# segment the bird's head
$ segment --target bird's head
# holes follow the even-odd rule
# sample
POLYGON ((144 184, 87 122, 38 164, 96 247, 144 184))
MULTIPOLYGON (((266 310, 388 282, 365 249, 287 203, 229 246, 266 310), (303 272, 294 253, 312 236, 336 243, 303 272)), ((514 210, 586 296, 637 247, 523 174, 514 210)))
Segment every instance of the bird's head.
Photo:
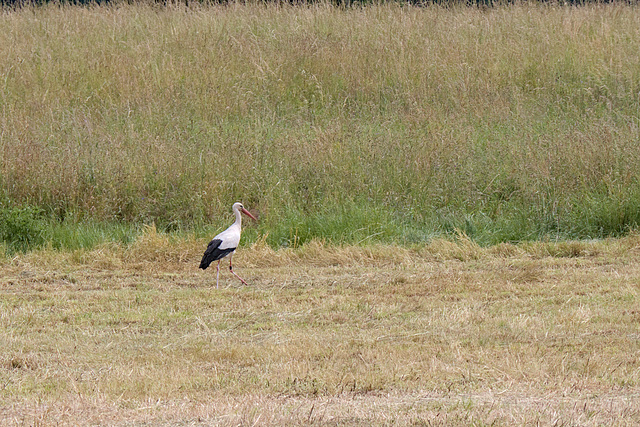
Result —
POLYGON ((232 207, 234 211, 238 211, 248 216, 254 220, 257 221, 257 220, 249 211, 245 209, 242 203, 238 202, 236 202, 232 207))

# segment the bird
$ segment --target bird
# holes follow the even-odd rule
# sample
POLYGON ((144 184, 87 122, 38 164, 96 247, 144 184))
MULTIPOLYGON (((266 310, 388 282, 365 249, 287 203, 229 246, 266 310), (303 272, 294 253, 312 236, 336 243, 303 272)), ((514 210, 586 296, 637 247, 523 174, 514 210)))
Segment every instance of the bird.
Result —
POLYGON ((242 218, 241 214, 244 214, 256 221, 258 220, 248 211, 244 207, 240 202, 235 202, 232 207, 235 217, 235 222, 228 228, 214 237, 209 244, 203 255, 199 268, 205 270, 212 262, 217 261, 216 288, 219 288, 219 279, 220 263, 223 258, 229 256, 229 268, 232 274, 238 278, 244 285, 248 285, 246 281, 233 271, 232 260, 232 256, 239 243, 241 235, 241 224, 242 218))

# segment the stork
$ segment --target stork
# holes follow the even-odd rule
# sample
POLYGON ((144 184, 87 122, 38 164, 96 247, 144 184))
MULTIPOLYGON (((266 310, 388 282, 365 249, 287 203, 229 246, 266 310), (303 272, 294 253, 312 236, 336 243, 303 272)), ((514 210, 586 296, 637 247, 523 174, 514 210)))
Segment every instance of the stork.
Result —
POLYGON ((218 289, 219 281, 220 261, 225 257, 229 256, 229 268, 232 274, 238 278, 244 285, 247 285, 246 281, 233 271, 232 262, 232 256, 239 243, 241 235, 241 222, 242 218, 241 214, 244 214, 257 221, 255 217, 248 211, 244 207, 240 202, 235 202, 232 207, 235 217, 235 222, 229 228, 215 236, 208 246, 204 254, 199 267, 204 270, 213 262, 217 260, 216 286, 218 289))

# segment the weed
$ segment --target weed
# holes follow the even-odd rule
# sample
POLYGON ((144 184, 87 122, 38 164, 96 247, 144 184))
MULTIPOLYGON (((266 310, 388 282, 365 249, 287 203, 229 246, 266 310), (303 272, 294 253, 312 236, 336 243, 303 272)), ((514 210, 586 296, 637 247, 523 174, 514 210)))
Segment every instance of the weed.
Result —
POLYGON ((22 207, 0 207, 0 240, 10 252, 17 251, 23 251, 40 246, 44 243, 45 239, 44 235, 45 223, 40 209, 32 206, 26 206, 22 207))
MULTIPOLYGON (((524 3, 487 9, 386 4, 344 9, 320 3, 303 7, 282 4, 238 3, 231 7, 209 4, 157 7, 141 2, 83 6, 55 2, 45 5, 3 9, 0 18, 0 155, 0 192, 15 206, 32 206, 50 215, 56 230, 44 232, 55 247, 57 237, 69 242, 63 245, 81 247, 102 239, 93 237, 70 243, 74 223, 84 230, 106 226, 107 230, 88 234, 109 236, 113 223, 126 223, 132 231, 152 222, 161 231, 208 231, 228 224, 228 206, 239 200, 261 213, 261 222, 245 237, 252 242, 265 235, 272 247, 295 247, 317 238, 337 243, 425 243, 434 237, 462 232, 480 244, 555 238, 599 238, 623 234, 638 226, 640 199, 640 163, 637 91, 640 56, 640 19, 635 6, 616 3, 569 7, 524 3)), ((36 229, 20 242, 20 248, 42 244, 36 229)))

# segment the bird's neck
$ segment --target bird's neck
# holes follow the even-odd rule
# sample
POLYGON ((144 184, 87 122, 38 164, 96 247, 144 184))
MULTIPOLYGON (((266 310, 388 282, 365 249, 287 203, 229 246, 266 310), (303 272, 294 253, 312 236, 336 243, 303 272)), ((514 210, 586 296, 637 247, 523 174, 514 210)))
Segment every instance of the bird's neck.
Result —
POLYGON ((241 213, 239 210, 234 210, 235 218, 234 226, 235 225, 236 225, 240 227, 241 225, 242 220, 241 213))

